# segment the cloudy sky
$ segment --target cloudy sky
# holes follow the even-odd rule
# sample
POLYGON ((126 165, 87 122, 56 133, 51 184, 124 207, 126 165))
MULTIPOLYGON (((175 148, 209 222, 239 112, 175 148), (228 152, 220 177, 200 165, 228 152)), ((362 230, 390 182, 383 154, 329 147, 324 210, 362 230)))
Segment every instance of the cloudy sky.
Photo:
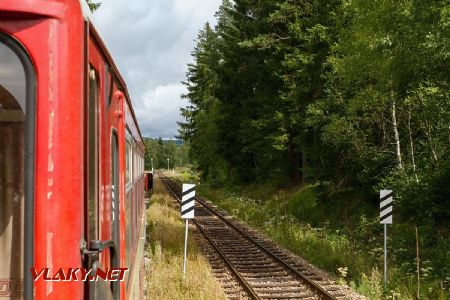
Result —
POLYGON ((186 91, 180 82, 185 79, 185 74, 187 70, 186 64, 192 61, 190 54, 195 46, 194 40, 197 36, 198 32, 207 21, 215 25, 214 15, 222 0, 103 0, 100 8, 94 14, 95 23, 107 45, 126 82, 141 129, 144 136, 155 137, 173 138, 177 133, 177 127, 176 121, 180 121, 179 108, 186 105, 186 101, 180 99, 180 95, 186 91))

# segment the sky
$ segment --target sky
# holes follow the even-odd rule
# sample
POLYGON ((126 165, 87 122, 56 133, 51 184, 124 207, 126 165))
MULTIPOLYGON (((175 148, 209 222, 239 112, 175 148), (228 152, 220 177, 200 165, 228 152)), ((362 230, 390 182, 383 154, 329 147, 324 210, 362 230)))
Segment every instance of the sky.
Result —
POLYGON ((181 83, 185 78, 187 63, 192 62, 191 53, 193 51, 198 33, 207 21, 214 25, 215 21, 214 15, 222 0, 103 0, 101 6, 94 14, 94 22, 113 57, 127 85, 143 136, 152 137, 174 138, 177 133, 178 126, 175 122, 183 120, 179 113, 180 107, 186 106, 187 101, 179 97, 187 90, 181 83))
MULTIPOLYGON (((1 43, 0 44, 0 80, 1 84, 18 102, 23 111, 26 112, 26 88, 25 71, 21 62, 18 58, 16 54, 8 47, 1 43)), ((1 103, 0 105, 0 111, 1 109, 1 103)))

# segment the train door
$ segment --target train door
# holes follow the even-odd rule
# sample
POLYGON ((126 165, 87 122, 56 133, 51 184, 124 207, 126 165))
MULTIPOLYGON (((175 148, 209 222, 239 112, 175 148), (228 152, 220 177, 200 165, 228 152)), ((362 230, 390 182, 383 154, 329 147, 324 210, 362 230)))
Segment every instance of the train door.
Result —
MULTIPOLYGON (((117 170, 113 170, 111 175, 105 171, 110 169, 109 145, 105 143, 106 113, 106 103, 100 101, 105 95, 105 76, 102 75, 105 67, 104 60, 92 40, 88 40, 88 55, 87 70, 88 80, 87 85, 88 89, 85 114, 86 126, 86 181, 85 226, 86 245, 83 257, 85 267, 92 270, 92 276, 99 270, 104 272, 106 268, 119 268, 116 243, 118 238, 113 236, 114 232, 105 227, 105 212, 115 213, 110 216, 116 218, 116 211, 112 209, 112 203, 107 203, 107 199, 113 199, 103 191, 112 183, 103 181, 115 173, 117 178, 117 170)), ((119 281, 105 281, 100 280, 86 282, 86 296, 90 299, 119 299, 119 281)), ((114 183, 114 187, 119 186, 114 183)), ((117 147, 117 138, 115 142, 117 147)))
MULTIPOLYGON (((0 172, 0 299, 21 299, 23 295, 24 269, 28 271, 33 263, 33 216, 34 164, 33 160, 34 136, 32 129, 34 125, 35 89, 34 71, 30 61, 19 43, 11 37, 0 33, 0 172)), ((32 283, 25 272, 25 291, 29 295, 32 288, 32 283)))
MULTIPOLYGON (((117 135, 114 131, 112 134, 111 153, 111 172, 112 170, 111 179, 111 214, 112 212, 111 221, 111 226, 112 240, 116 246, 116 254, 112 262, 112 267, 119 267, 120 250, 120 218, 119 220, 120 212, 120 205, 119 164, 119 148, 117 135)), ((113 283, 112 289, 116 299, 119 299, 120 287, 118 283, 117 284, 113 283)))

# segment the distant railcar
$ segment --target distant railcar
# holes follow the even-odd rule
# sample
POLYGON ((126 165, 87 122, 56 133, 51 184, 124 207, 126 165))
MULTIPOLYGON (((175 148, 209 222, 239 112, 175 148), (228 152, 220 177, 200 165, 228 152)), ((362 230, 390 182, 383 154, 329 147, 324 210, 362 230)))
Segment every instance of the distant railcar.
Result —
POLYGON ((93 24, 90 12, 85 0, 1 0, 0 5, 0 299, 142 299, 143 255, 145 238, 144 213, 144 144, 124 81, 93 24), (88 281, 68 277, 77 268, 94 272, 122 268, 124 277, 119 281, 117 273, 108 280, 88 281))
POLYGON ((153 191, 154 180, 154 176, 153 172, 145 172, 145 189, 147 192, 152 191, 153 191))

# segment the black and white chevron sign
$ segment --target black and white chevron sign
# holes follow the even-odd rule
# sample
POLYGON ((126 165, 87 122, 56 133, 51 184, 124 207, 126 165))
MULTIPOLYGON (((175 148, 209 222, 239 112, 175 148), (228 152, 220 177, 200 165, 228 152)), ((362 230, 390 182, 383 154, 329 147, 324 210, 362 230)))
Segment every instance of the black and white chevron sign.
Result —
POLYGON ((194 218, 195 195, 195 184, 183 184, 182 191, 181 217, 184 219, 190 219, 194 218))
POLYGON ((392 214, 393 208, 393 191, 391 190, 380 190, 380 224, 392 224, 392 220, 393 218, 392 214))

